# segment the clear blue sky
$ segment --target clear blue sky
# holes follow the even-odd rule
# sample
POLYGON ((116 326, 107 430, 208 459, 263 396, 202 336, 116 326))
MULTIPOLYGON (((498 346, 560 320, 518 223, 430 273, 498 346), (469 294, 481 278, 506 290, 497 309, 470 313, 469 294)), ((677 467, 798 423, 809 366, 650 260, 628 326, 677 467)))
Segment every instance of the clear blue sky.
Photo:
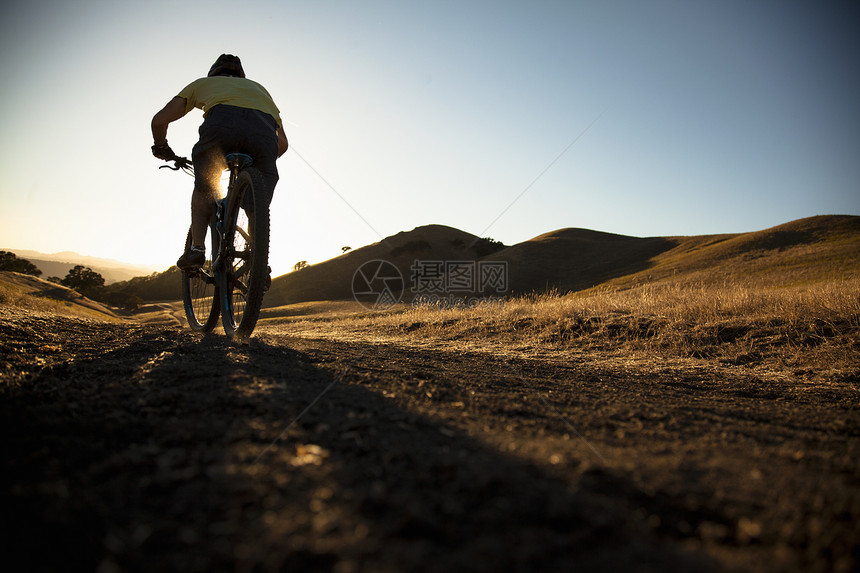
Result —
MULTIPOLYGON (((342 246, 358 247, 423 224, 440 223, 511 244, 563 227, 581 227, 643 237, 753 231, 815 214, 860 213, 860 12, 854 2, 726 1, 348 1, 141 2, 29 0, 5 5, 0 28, 2 83, 0 87, 0 248, 24 248, 52 252, 66 250, 167 267, 178 257, 188 224, 191 178, 162 169, 150 153, 149 119, 180 89, 205 73, 219 53, 240 55, 249 77, 265 84, 280 106, 291 145, 317 173, 291 150, 280 161, 281 180, 272 205, 272 267, 280 275, 299 260, 320 261, 338 255, 342 246), (577 141, 530 187, 535 178, 573 141, 577 141)), ((195 110, 170 128, 169 143, 180 153, 190 153, 202 115, 195 110)))

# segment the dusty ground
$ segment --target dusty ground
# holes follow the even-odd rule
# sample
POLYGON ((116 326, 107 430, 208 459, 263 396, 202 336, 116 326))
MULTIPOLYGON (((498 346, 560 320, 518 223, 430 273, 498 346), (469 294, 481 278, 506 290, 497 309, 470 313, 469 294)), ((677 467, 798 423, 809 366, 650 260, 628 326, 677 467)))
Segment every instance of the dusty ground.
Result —
POLYGON ((813 386, 802 375, 764 379, 753 372, 698 361, 615 364, 587 354, 560 359, 501 356, 497 353, 294 336, 287 327, 262 327, 248 345, 230 344, 220 334, 201 338, 167 320, 129 324, 89 321, 0 307, 0 403, 3 425, 2 519, 5 561, 22 563, 21 571, 88 569, 103 571, 561 571, 856 570, 860 561, 860 392, 856 375, 813 386))

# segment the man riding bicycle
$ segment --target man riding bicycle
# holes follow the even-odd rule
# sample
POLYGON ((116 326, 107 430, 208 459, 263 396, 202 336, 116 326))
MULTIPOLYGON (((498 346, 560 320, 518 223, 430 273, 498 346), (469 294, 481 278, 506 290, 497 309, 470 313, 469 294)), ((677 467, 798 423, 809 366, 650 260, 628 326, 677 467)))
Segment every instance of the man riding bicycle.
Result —
POLYGON ((259 84, 246 78, 240 59, 234 55, 222 54, 209 70, 207 77, 198 79, 187 86, 152 118, 151 126, 154 142, 152 149, 154 157, 169 161, 176 157, 167 142, 167 131, 170 123, 183 117, 194 107, 203 109, 204 121, 199 130, 199 139, 192 151, 195 181, 191 204, 191 249, 180 257, 176 264, 182 269, 200 268, 205 262, 205 240, 207 227, 220 192, 220 178, 226 167, 225 154, 232 152, 240 152, 251 156, 265 183, 269 202, 279 178, 275 160, 287 151, 288 143, 278 109, 268 92, 259 84))

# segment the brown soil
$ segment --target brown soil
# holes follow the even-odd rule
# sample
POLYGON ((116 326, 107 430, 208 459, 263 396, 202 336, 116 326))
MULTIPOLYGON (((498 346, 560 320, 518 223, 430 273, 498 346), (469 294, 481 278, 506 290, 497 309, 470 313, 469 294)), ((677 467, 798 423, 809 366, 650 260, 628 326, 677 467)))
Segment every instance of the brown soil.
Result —
POLYGON ((87 569, 102 571, 566 571, 851 570, 860 564, 860 439, 860 397, 856 375, 811 386, 802 374, 766 379, 742 368, 726 369, 705 360, 614 364, 586 353, 565 361, 505 356, 488 352, 302 337, 263 324, 249 344, 232 344, 219 335, 201 337, 168 323, 106 323, 2 307, 0 311, 0 400, 4 467, 0 487, 5 561, 25 571, 87 569))

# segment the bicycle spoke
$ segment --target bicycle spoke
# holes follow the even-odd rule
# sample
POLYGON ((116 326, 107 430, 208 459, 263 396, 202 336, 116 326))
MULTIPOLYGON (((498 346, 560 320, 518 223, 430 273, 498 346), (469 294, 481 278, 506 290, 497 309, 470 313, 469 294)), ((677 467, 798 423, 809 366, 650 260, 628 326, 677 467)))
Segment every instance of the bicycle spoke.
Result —
MULTIPOLYGON (((182 277, 183 302, 189 326, 195 331, 208 331, 214 328, 220 313, 220 304, 218 295, 219 289, 213 270, 211 260, 207 260, 204 266, 199 269, 184 271, 182 277)), ((213 254, 217 249, 217 238, 213 230, 209 236, 213 254)), ((186 240, 186 250, 190 248, 191 240, 190 230, 186 240)))
POLYGON ((248 274, 250 268, 250 264, 243 264, 234 268, 233 275, 239 277, 248 274))
POLYGON ((247 285, 239 276, 235 275, 231 279, 232 287, 244 296, 247 292, 247 285))

